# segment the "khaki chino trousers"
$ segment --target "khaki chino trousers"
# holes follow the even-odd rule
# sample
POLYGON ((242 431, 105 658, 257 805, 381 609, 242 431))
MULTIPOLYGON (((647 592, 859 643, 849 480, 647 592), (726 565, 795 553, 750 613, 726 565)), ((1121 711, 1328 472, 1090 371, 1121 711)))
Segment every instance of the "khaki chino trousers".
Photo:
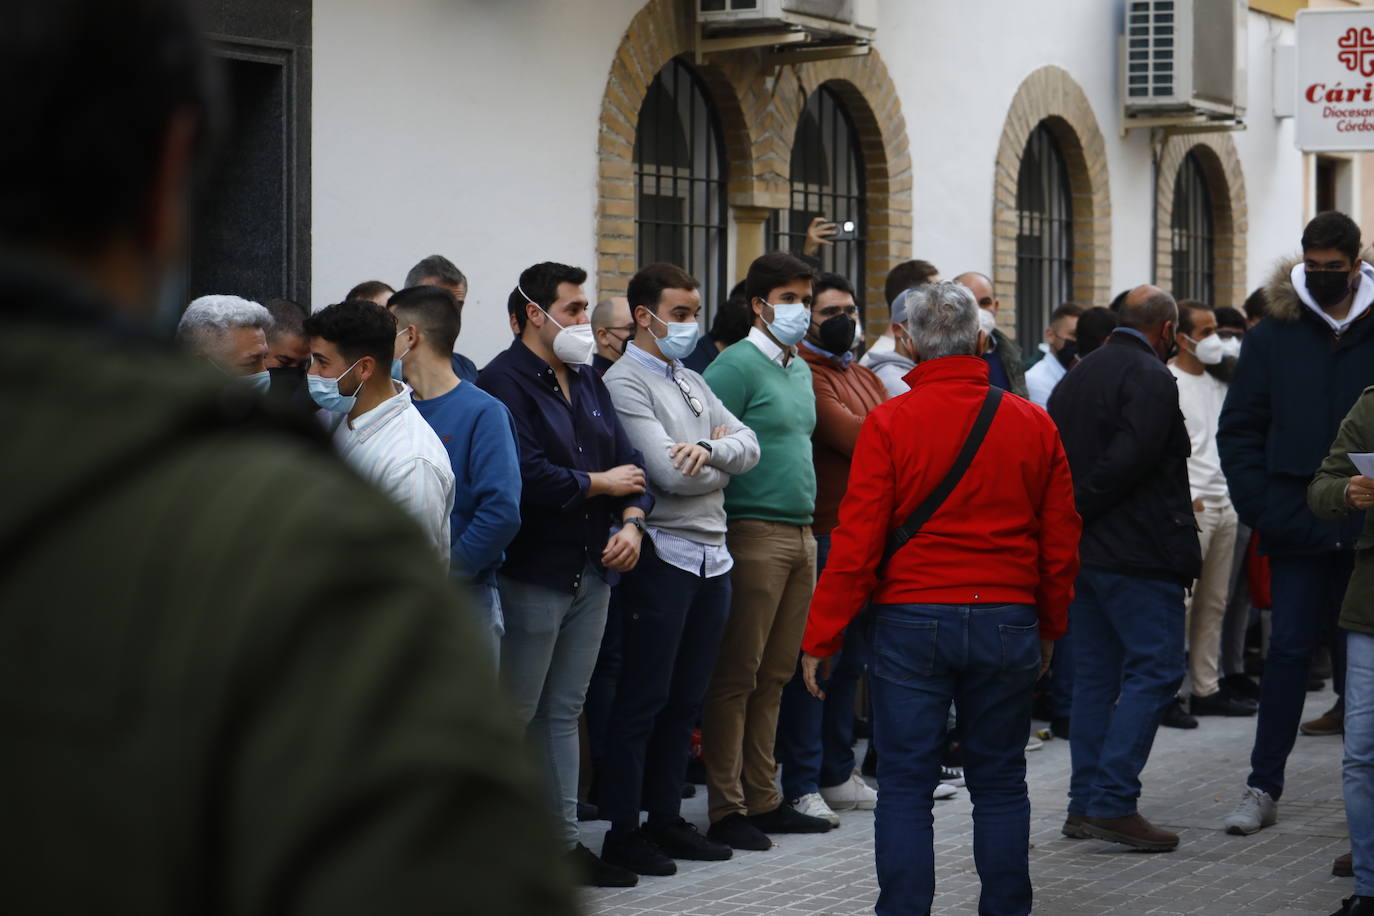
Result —
POLYGON ((1201 576, 1195 583, 1188 611, 1188 693, 1192 696, 1210 696, 1219 690, 1221 636, 1232 577, 1238 521, 1234 508, 1227 505, 1219 507, 1207 506, 1195 512, 1203 561, 1201 576))
POLYGON ((811 528, 753 519, 737 519, 728 523, 727 546, 735 562, 732 572, 733 596, 717 662, 703 708, 703 755, 708 787, 710 820, 716 822, 733 813, 756 815, 775 810, 783 801, 777 787, 773 754, 782 690, 795 672, 816 576, 816 550, 811 528))

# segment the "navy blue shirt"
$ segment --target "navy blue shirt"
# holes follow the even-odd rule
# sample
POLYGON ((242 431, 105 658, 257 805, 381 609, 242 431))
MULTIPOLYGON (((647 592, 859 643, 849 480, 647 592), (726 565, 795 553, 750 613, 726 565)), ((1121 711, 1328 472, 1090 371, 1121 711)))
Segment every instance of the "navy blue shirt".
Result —
POLYGON ((992 385, 1006 391, 1010 391, 1011 387, 1010 379, 1002 361, 999 350, 994 349, 985 354, 983 358, 987 363, 989 368, 989 380, 992 385))
POLYGON ((624 508, 639 507, 647 514, 654 503, 649 493, 618 498, 605 495, 589 498, 590 474, 626 464, 645 466, 641 453, 632 446, 616 415, 611 398, 599 375, 588 366, 568 368, 571 403, 563 396, 553 369, 517 339, 480 372, 477 384, 505 404, 515 422, 521 467, 521 530, 508 547, 501 573, 514 579, 569 593, 577 590, 585 564, 590 561, 602 577, 613 585, 618 577, 601 567, 600 559, 613 525, 619 524, 624 508))
POLYGON ((462 354, 454 353, 451 358, 452 371, 463 381, 475 383, 479 374, 477 369, 472 360, 462 354))

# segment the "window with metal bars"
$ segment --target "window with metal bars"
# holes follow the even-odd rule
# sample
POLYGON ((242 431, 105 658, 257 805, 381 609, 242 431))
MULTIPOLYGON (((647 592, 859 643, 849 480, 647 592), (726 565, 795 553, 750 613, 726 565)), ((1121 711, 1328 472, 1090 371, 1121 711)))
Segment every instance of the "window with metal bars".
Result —
POLYGON ((703 301, 702 324, 708 327, 715 307, 726 299, 727 215, 726 164, 718 119, 699 76, 681 61, 672 60, 659 71, 648 91, 640 111, 635 146, 637 264, 641 267, 661 261, 679 265, 700 281, 703 301))
POLYGON ((823 85, 810 95, 798 121, 791 157, 790 182, 790 208, 777 210, 768 218, 767 233, 771 249, 802 253, 808 227, 814 218, 823 217, 842 226, 847 220, 854 223, 853 238, 835 239, 833 245, 822 246, 819 256, 823 269, 847 277, 855 288, 858 303, 862 311, 865 282, 865 244, 866 216, 863 160, 858 134, 844 105, 835 93, 823 85))
POLYGON ((1190 152, 1181 163, 1175 184, 1171 225, 1172 245, 1172 293, 1178 299, 1193 298, 1213 305, 1215 241, 1211 196, 1203 169, 1196 155, 1190 152))
POLYGON ((1018 230, 1015 299, 1018 343, 1030 352, 1042 341, 1049 316, 1060 304, 1073 298, 1073 219, 1070 184, 1064 158, 1050 130, 1042 123, 1030 134, 1020 166, 1017 183, 1018 230))

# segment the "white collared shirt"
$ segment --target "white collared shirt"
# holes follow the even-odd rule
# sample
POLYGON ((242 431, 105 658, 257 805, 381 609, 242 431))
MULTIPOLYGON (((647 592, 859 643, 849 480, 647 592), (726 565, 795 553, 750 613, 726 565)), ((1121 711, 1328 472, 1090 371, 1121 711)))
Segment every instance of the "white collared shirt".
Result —
POLYGON ((781 366, 785 366, 786 362, 792 357, 796 356, 795 348, 783 348, 757 325, 752 325, 745 339, 752 343, 762 352, 765 357, 781 366))
POLYGON ((437 435, 411 403, 411 388, 401 383, 393 383, 400 392, 350 422, 345 417, 334 430, 333 441, 338 452, 357 472, 383 491, 420 523, 438 555, 447 567, 451 551, 450 517, 455 497, 455 480, 447 452, 437 435))
POLYGON ((1366 312, 1374 301, 1374 269, 1371 265, 1362 263, 1360 270, 1360 282, 1348 314, 1344 319, 1338 320, 1332 317, 1313 300, 1306 287, 1306 272, 1304 263, 1299 262, 1292 268, 1290 279, 1301 302, 1329 325, 1336 334, 1340 335, 1357 319, 1366 312))

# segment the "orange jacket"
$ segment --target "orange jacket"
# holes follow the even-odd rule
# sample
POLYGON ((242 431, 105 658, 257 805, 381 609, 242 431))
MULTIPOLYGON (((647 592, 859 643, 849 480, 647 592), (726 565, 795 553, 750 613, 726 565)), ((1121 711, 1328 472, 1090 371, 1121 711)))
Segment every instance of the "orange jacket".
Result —
POLYGON ((813 350, 803 344, 799 349, 811 369, 816 405, 816 425, 812 437, 817 489, 813 528, 815 534, 830 534, 838 522, 839 509, 847 484, 852 456, 864 419, 872 409, 887 399, 885 386, 873 371, 853 361, 846 369, 829 357, 813 350))

